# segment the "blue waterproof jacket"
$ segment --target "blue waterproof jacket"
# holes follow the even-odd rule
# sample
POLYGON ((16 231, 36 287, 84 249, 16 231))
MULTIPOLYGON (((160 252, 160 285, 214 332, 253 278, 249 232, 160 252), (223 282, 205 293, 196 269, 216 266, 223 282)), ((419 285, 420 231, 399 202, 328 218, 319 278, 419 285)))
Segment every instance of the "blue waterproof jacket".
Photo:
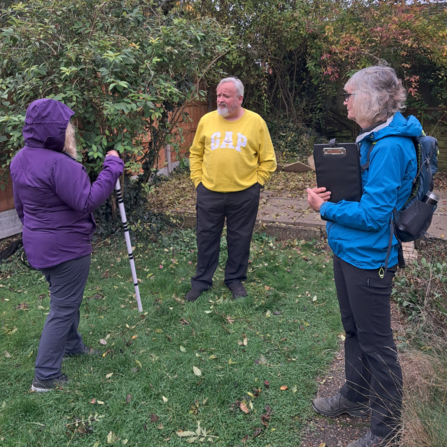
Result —
MULTIPOLYGON (((417 172, 417 165, 415 147, 410 137, 419 137, 422 133, 422 126, 415 117, 404 118, 399 112, 369 133, 361 134, 356 141, 360 143, 361 165, 366 163, 369 150, 373 144, 369 167, 362 175, 363 194, 360 202, 343 201, 336 203, 325 202, 319 211, 323 219, 327 220, 328 243, 336 256, 356 267, 364 269, 376 269, 384 266, 390 237, 390 220, 393 208, 400 210, 410 195, 413 180, 417 172)), ((398 263, 398 243, 394 235, 388 265, 392 267, 398 263)))

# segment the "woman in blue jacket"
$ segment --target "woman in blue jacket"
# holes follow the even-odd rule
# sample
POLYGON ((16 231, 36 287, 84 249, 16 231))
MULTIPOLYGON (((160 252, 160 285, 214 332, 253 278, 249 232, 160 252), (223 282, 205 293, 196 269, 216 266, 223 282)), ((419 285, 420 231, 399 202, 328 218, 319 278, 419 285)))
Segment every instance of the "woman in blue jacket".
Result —
POLYGON ((314 410, 325 416, 334 417, 344 413, 354 416, 366 415, 371 407, 371 430, 363 437, 351 443, 347 447, 370 447, 383 445, 395 435, 399 424, 402 393, 402 374, 391 329, 390 300, 392 280, 396 271, 398 259, 398 241, 393 237, 387 270, 385 266, 390 236, 390 220, 393 208, 400 209, 409 197, 417 169, 416 154, 411 137, 419 137, 422 132, 421 123, 412 116, 406 120, 399 111, 404 108, 406 93, 394 70, 388 67, 374 66, 359 71, 346 83, 344 96, 349 118, 357 122, 363 130, 356 141, 360 144, 361 164, 367 167, 362 174, 363 194, 360 202, 342 201, 338 203, 326 202, 330 195, 324 188, 308 189, 308 201, 311 208, 320 213, 322 218, 327 221, 328 242, 333 252, 334 276, 343 325, 346 333, 345 346, 345 361, 346 383, 336 395, 326 399, 318 398, 313 401, 314 410))

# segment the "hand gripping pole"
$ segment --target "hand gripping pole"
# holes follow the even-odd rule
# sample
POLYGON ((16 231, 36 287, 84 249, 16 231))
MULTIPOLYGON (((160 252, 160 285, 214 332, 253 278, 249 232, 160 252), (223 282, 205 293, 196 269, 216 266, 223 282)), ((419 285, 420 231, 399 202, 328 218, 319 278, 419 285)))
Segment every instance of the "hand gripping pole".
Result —
POLYGON ((132 275, 132 277, 135 289, 136 298, 139 312, 143 312, 139 290, 137 277, 135 264, 132 249, 129 231, 127 221, 120 184, 120 180, 118 179, 115 187, 121 219, 125 238, 128 253, 132 275))

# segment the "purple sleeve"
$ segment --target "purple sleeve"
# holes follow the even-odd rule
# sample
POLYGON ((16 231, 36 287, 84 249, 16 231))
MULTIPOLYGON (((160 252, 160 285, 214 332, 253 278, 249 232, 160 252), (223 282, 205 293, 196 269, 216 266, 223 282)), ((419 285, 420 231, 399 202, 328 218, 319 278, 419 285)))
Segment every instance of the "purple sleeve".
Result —
POLYGON ((113 190, 117 180, 123 171, 124 165, 123 161, 118 157, 114 156, 110 156, 105 158, 103 169, 94 183, 91 184, 85 168, 80 164, 69 158, 58 160, 54 165, 52 171, 52 179, 54 190, 61 200, 75 210, 86 213, 91 213, 97 208, 109 197, 113 190))
POLYGON ((16 194, 16 190, 13 184, 13 191, 14 205, 17 212, 18 216, 22 223, 22 225, 24 224, 24 220, 23 205, 17 193, 16 194))

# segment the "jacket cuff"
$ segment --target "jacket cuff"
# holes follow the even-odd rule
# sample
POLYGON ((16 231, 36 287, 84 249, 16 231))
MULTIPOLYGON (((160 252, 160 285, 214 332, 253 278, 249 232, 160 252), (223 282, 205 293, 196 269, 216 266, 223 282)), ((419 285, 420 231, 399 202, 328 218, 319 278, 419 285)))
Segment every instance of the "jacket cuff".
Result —
POLYGON ((326 202, 322 204, 320 208, 320 215, 323 220, 327 221, 331 221, 325 214, 325 213, 330 205, 330 202, 326 202))

